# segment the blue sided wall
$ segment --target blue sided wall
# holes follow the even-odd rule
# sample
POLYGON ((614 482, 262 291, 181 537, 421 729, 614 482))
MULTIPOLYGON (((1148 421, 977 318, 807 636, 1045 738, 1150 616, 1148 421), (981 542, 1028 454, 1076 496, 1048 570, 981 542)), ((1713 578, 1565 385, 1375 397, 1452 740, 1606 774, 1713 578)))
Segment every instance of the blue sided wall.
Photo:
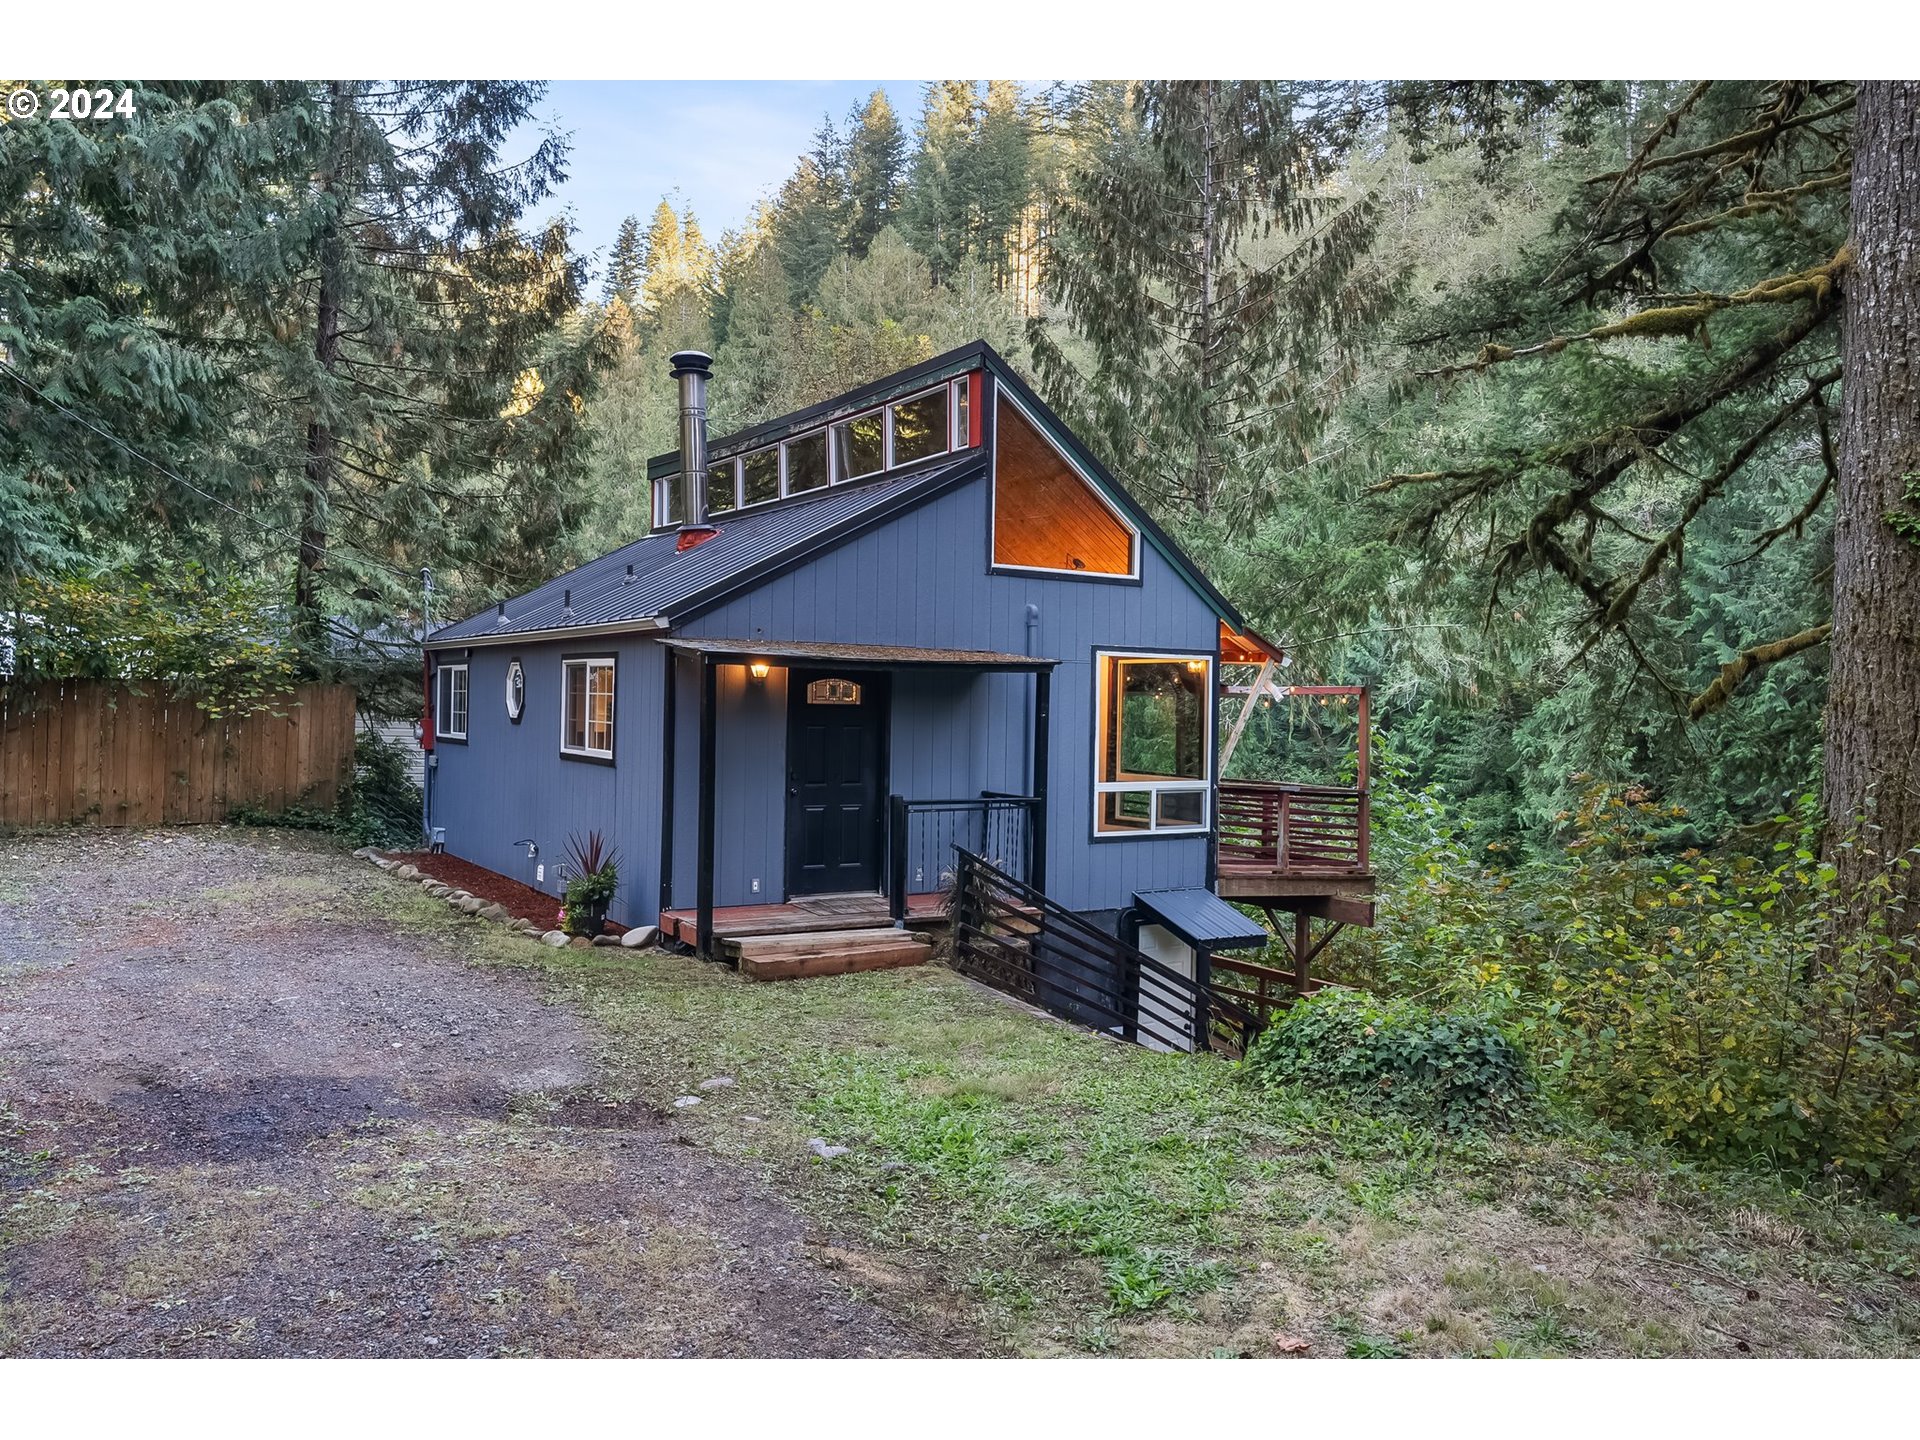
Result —
MULTIPOLYGON (((1076 910, 1112 910, 1127 905, 1136 890, 1205 884, 1207 837, 1093 839, 1094 651, 1100 648, 1215 654, 1218 618, 1156 550, 1143 542, 1141 584, 989 572, 990 484, 984 479, 961 487, 685 623, 680 632, 691 637, 838 642, 1027 652, 1027 605, 1040 607, 1033 652, 1062 661, 1053 674, 1047 890, 1056 901, 1076 910)), ((1025 675, 922 671, 895 674, 889 790, 914 798, 963 797, 988 789, 1026 792, 1033 681, 1025 675)), ((785 694, 783 671, 753 685, 741 667, 721 667, 716 904, 779 899, 783 882, 785 694)), ((697 666, 682 667, 675 904, 692 904, 697 666)))
MULTIPOLYGON (((621 883, 609 914, 627 925, 653 922, 658 909, 663 648, 651 638, 605 637, 511 646, 478 646, 470 650, 468 743, 436 740, 432 824, 445 828, 448 852, 557 896, 563 888, 557 877, 569 835, 598 829, 619 849, 621 883), (615 655, 615 758, 612 766, 568 758, 559 753, 562 655, 615 655), (505 703, 507 665, 520 658, 527 680, 524 713, 518 725, 508 720, 505 703), (526 859, 525 838, 538 842, 538 861, 526 859), (546 866, 545 883, 536 880, 536 864, 546 866)), ((697 727, 682 729, 683 745, 697 745, 697 727)), ((441 661, 459 661, 458 648, 436 652, 441 661)), ((698 749, 685 751, 690 765, 698 749)))

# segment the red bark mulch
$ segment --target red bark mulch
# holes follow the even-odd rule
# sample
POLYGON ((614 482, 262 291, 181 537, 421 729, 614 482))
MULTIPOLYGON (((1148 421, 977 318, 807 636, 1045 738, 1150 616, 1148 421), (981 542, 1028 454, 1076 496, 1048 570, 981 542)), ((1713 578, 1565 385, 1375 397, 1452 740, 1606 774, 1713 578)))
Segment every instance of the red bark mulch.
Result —
MULTIPOLYGON (((381 852, 397 863, 413 865, 425 874, 487 902, 497 903, 512 914, 548 930, 560 927, 557 917, 564 905, 558 898, 468 861, 445 853, 419 852, 381 852)), ((625 929, 609 921, 603 926, 608 934, 622 935, 625 929)))

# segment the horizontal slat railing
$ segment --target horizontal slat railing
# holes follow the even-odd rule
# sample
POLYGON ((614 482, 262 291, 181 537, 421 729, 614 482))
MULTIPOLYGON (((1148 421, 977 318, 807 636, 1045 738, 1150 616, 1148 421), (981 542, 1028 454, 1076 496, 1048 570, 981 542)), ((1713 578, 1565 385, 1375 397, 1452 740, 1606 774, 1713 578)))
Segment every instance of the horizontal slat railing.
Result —
POLYGON ((1253 1011, 1115 938, 974 854, 960 850, 953 921, 955 964, 962 972, 1059 1015, 1129 1040, 1172 1050, 1219 1048, 1240 1054, 1262 1025, 1253 1011))
POLYGON ((1223 867, 1284 873, 1364 872, 1368 866, 1370 797, 1356 788, 1245 781, 1223 781, 1218 792, 1219 855, 1223 867))

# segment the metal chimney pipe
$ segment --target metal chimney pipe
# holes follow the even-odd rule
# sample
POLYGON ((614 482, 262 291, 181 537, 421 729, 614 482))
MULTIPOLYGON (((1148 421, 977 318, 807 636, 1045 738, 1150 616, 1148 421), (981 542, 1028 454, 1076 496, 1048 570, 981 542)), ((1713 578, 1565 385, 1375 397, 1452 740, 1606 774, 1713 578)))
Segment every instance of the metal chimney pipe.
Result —
POLYGON ((711 357, 703 352, 688 349, 670 356, 671 374, 679 383, 680 402, 679 421, 680 455, 682 464, 683 518, 680 528, 682 535, 709 529, 706 507, 707 459, 706 387, 712 364, 711 357))

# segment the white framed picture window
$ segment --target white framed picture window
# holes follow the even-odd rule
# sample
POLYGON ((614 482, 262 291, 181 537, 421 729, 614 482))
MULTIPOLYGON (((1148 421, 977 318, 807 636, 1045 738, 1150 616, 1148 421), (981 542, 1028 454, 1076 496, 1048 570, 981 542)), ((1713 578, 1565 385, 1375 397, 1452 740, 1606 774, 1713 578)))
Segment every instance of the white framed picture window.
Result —
POLYGON ((565 755, 611 762, 614 755, 614 710, 616 662, 613 656, 563 657, 561 720, 561 751, 565 755))

